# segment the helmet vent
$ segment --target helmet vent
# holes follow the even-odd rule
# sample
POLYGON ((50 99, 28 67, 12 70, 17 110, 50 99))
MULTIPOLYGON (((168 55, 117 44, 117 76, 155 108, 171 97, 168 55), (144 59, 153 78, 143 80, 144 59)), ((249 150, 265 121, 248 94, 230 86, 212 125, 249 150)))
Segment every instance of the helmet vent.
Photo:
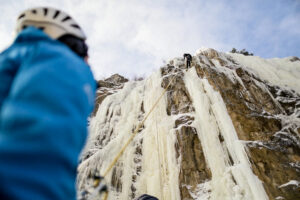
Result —
POLYGON ((59 15, 60 11, 57 10, 54 15, 53 18, 54 19, 59 15))
POLYGON ((71 26, 75 28, 80 29, 80 27, 76 24, 72 24, 71 26))
POLYGON ((46 16, 48 12, 48 9, 46 8, 42 9, 44 10, 44 16, 46 16))
POLYGON ((18 19, 20 19, 26 16, 24 15, 26 14, 23 14, 19 16, 18 19))
POLYGON ((68 20, 72 18, 68 16, 66 17, 61 21, 64 22, 68 20))
POLYGON ((30 11, 34 14, 36 14, 38 12, 35 10, 30 11))

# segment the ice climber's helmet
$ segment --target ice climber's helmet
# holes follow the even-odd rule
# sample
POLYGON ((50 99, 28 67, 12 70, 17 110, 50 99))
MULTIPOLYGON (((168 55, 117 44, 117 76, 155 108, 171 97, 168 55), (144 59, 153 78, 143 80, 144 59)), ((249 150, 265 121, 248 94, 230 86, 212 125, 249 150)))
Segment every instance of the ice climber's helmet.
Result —
POLYGON ((85 43, 86 37, 84 33, 80 27, 74 19, 70 17, 67 13, 54 8, 44 7, 38 7, 34 8, 28 9, 24 11, 18 16, 16 28, 16 33, 20 33, 21 31, 29 26, 33 26, 44 31, 48 35, 52 38, 60 41, 66 44, 76 53, 80 56, 83 57, 87 55, 87 46, 85 43))
POLYGON ((17 21, 17 25, 16 29, 17 33, 21 32, 25 28, 28 26, 34 26, 42 30, 55 40, 62 36, 68 34, 73 35, 85 41, 86 37, 79 25, 66 13, 62 11, 53 8, 43 7, 39 7, 37 8, 33 8, 23 11, 19 16, 17 21))

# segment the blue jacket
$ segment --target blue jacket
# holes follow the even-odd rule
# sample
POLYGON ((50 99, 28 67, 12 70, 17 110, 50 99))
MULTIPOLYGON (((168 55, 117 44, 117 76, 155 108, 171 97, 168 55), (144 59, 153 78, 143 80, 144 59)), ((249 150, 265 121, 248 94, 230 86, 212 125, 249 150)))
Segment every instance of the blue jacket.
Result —
POLYGON ((88 65, 65 45, 50 38, 40 30, 30 27, 19 34, 14 43, 6 50, 0 54, 0 199, 49 200, 68 200, 75 199, 75 182, 78 159, 79 154, 85 142, 87 134, 87 118, 94 107, 95 81, 88 65))

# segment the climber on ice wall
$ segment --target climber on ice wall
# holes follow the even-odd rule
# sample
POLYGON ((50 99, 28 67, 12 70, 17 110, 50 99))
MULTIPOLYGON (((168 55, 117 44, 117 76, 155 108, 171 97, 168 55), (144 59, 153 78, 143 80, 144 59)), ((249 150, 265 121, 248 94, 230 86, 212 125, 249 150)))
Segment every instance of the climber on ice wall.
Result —
POLYGON ((87 118, 93 110, 96 84, 90 69, 87 63, 88 49, 85 43, 86 37, 79 25, 68 15, 64 12, 53 8, 33 8, 25 11, 20 14, 17 21, 16 31, 18 35, 12 45, 0 54, 0 102, 0 199, 41 199, 45 200, 75 199, 75 181, 78 156, 85 142, 87 134, 87 118))
POLYGON ((192 58, 191 54, 186 53, 182 56, 184 57, 185 65, 187 69, 191 67, 191 64, 192 58))

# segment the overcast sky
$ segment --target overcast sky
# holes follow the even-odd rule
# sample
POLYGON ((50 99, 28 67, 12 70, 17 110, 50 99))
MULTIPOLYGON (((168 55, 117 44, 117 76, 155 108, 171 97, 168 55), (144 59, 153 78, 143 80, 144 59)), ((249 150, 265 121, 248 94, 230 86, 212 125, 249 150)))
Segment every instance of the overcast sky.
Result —
POLYGON ((88 37, 87 42, 90 48, 90 63, 97 79, 107 77, 115 73, 131 78, 135 76, 146 76, 157 69, 170 59, 181 56, 186 52, 193 54, 201 47, 209 47, 221 51, 229 51, 234 47, 240 50, 244 48, 258 56, 266 58, 294 56, 300 57, 300 0, 50 0, 0 0, 0 50, 6 48, 13 40, 13 32, 16 18, 24 9, 36 6, 49 6, 61 9, 70 14, 82 27, 88 37))

